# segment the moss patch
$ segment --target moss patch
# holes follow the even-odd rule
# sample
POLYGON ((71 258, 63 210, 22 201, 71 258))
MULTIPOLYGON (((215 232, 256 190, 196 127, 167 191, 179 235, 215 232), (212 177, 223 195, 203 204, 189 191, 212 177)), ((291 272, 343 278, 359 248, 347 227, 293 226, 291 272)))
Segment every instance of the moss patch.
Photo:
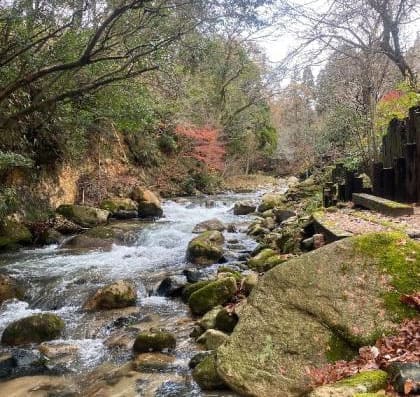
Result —
POLYGON ((367 392, 374 392, 386 387, 387 385, 387 380, 388 376, 387 373, 381 370, 375 370, 371 371, 365 371, 350 377, 342 380, 336 383, 335 386, 340 386, 355 387, 362 385, 365 387, 367 392))
POLYGON ((409 294, 417 290, 420 283, 420 243, 410 239, 402 233, 396 232, 390 232, 388 233, 373 233, 360 236, 355 242, 355 247, 360 254, 378 258, 378 266, 381 271, 390 276, 390 283, 395 290, 383 294, 384 302, 389 311, 395 315, 395 320, 400 322, 403 318, 412 317, 416 315, 416 311, 399 301, 402 294, 409 294))
POLYGON ((333 334, 330 339, 328 345, 328 349, 326 352, 326 357, 329 362, 335 362, 340 360, 344 360, 348 361, 352 359, 357 356, 358 352, 357 348, 350 345, 347 341, 335 334, 333 334))

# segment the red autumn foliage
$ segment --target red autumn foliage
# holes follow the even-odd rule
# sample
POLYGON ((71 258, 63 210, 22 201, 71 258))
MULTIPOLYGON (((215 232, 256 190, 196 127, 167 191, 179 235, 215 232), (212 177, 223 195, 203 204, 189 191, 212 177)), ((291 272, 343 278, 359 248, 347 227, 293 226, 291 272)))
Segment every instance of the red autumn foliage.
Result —
POLYGON ((399 99, 403 94, 401 91, 397 90, 392 90, 382 96, 381 101, 388 102, 399 99))
POLYGON ((193 143, 193 147, 191 156, 197 160, 204 163, 211 169, 222 171, 224 167, 224 158, 226 151, 223 144, 220 139, 220 134, 218 130, 210 126, 200 127, 189 125, 178 125, 175 130, 176 133, 182 136, 189 138, 193 143))

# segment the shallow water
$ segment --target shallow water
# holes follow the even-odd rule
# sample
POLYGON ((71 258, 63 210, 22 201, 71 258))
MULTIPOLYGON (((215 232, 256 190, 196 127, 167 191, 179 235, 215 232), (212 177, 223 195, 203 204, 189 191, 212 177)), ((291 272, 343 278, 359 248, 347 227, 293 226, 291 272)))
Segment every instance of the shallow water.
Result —
MULTIPOLYGON (((135 241, 129 245, 114 245, 110 252, 93 251, 80 253, 51 246, 0 256, 0 271, 21 280, 27 288, 26 302, 14 301, 6 302, 0 309, 0 334, 10 322, 35 313, 45 312, 56 313, 65 320, 66 326, 62 339, 56 342, 78 346, 78 353, 70 360, 65 362, 66 369, 72 373, 83 374, 94 369, 105 362, 123 363, 130 359, 130 351, 109 349, 104 341, 121 327, 117 324, 128 319, 140 329, 147 329, 151 326, 165 327, 177 335, 175 370, 176 375, 183 374, 188 377, 187 362, 198 348, 188 336, 192 323, 188 309, 180 300, 153 296, 153 291, 161 280, 168 274, 180 273, 184 269, 193 266, 185 260, 185 253, 188 242, 193 238, 192 229, 198 223, 215 217, 226 224, 246 222, 251 218, 234 216, 231 209, 235 201, 255 198, 255 194, 242 194, 207 198, 215 205, 211 208, 207 208, 204 200, 196 199, 164 202, 165 217, 154 223, 133 221, 126 225, 135 230, 135 241), (88 295, 100 287, 118 279, 129 279, 135 282, 138 291, 138 300, 135 308, 96 313, 85 313, 80 309, 88 295)), ((189 381, 187 386, 172 382, 170 377, 160 379, 156 374, 156 396, 198 396, 215 394, 203 394, 189 381)), ((255 248, 255 242, 242 233, 225 233, 226 240, 237 239, 247 252, 255 248)), ((151 395, 138 386, 136 395, 151 395)), ((215 270, 217 264, 208 270, 215 270)))

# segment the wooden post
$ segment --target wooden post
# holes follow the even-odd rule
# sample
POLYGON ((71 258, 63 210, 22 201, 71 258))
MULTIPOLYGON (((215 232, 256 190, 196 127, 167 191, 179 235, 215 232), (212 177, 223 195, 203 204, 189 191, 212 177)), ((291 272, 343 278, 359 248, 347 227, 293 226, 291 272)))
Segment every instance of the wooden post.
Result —
POLYGON ((383 168, 382 172, 382 176, 384 184, 384 189, 383 196, 386 198, 393 200, 395 196, 395 183, 394 168, 390 167, 386 167, 388 168, 383 168))
POLYGON ((395 197, 396 201, 400 201, 403 202, 407 201, 406 186, 406 161, 404 157, 401 157, 394 159, 394 175, 395 179, 394 183, 395 187, 395 197))
POLYGON ((345 201, 351 201, 354 187, 354 176, 355 178, 354 172, 350 171, 346 171, 345 182, 345 201))
POLYGON ((377 196, 382 196, 383 194, 383 183, 382 174, 383 164, 382 162, 378 162, 373 164, 372 174, 372 178, 373 194, 377 196))
POLYGON ((407 143, 405 146, 406 172, 405 182, 406 198, 406 202, 414 202, 418 201, 418 165, 417 167, 418 160, 417 156, 418 148, 416 143, 407 143))

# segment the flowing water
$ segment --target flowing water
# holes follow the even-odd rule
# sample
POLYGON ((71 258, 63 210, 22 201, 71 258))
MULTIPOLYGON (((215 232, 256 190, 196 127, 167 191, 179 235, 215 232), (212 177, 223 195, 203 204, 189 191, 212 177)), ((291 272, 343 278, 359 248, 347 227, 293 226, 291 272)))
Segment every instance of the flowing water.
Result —
MULTIPOLYGON (((114 394, 140 396, 208 396, 217 394, 202 394, 191 380, 187 364, 198 348, 189 336, 193 324, 187 306, 179 300, 156 296, 153 291, 166 275, 181 273, 184 268, 193 267, 185 259, 186 246, 193 236, 192 229, 198 223, 215 217, 226 224, 246 222, 251 218, 234 216, 231 210, 235 201, 255 198, 255 194, 233 195, 211 197, 211 208, 208 208, 208 201, 195 199, 165 202, 164 207, 165 217, 154 223, 146 223, 135 220, 124 224, 133 231, 134 237, 129 245, 114 245, 110 252, 93 251, 81 253, 53 246, 37 249, 26 250, 11 254, 5 254, 0 257, 0 272, 8 274, 23 282, 27 290, 25 302, 15 300, 4 303, 0 310, 0 334, 10 322, 35 313, 47 312, 58 314, 67 324, 61 340, 53 342, 77 347, 77 354, 59 364, 66 374, 81 378, 111 362, 115 366, 122 365, 132 359, 130 349, 110 348, 110 339, 117 338, 128 323, 136 329, 148 329, 153 326, 166 328, 177 335, 176 358, 171 367, 157 373, 144 374, 143 378, 135 377, 135 391, 131 394, 114 394), (138 295, 137 307, 94 313, 83 312, 81 308, 88 295, 100 287, 119 279, 130 279, 136 284, 138 295)), ((255 247, 255 242, 240 231, 236 233, 225 233, 226 240, 240 240, 227 259, 234 261, 255 247)), ((205 270, 215 272, 217 264, 205 270)), ((227 396, 232 394, 226 392, 218 395, 227 396)))

